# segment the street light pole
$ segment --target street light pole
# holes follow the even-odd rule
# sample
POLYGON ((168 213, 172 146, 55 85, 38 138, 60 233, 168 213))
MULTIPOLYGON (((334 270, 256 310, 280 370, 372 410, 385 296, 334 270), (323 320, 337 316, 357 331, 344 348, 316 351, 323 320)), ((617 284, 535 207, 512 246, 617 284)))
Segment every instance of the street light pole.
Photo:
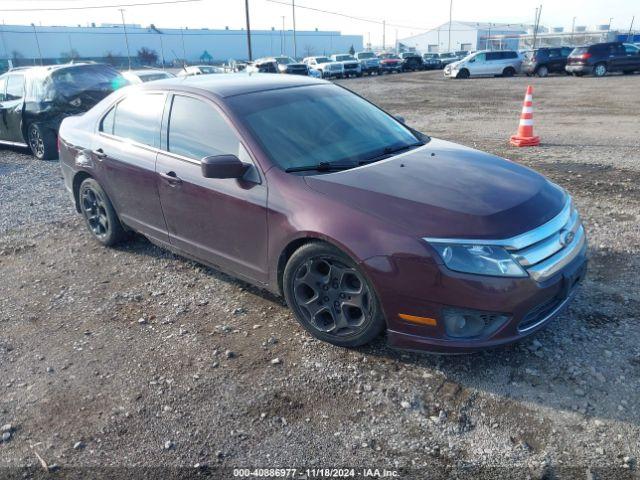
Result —
POLYGON ((43 60, 41 51, 38 37, 36 27, 34 23, 30 23, 33 28, 35 38, 37 46, 40 61, 40 65, 43 65, 43 60))
POLYGON ((250 23, 249 4, 249 0, 245 0, 246 23, 247 35, 248 60, 251 62, 252 60, 252 55, 251 36, 250 23))
POLYGON ((297 61, 297 53, 296 34, 296 30, 295 9, 295 0, 292 0, 292 11, 293 31, 293 39, 294 57, 297 61))
POLYGON ((281 55, 284 55, 284 38, 285 20, 285 16, 281 16, 282 20, 281 39, 281 55))
POLYGON ((127 52, 129 70, 131 70, 131 59, 129 45, 128 38, 125 21, 124 13, 125 9, 121 8, 119 10, 121 14, 122 22, 124 33, 127 52))
POLYGON ((382 49, 384 52, 386 45, 386 20, 383 20, 382 25, 383 23, 383 34, 382 45, 382 49))
POLYGON ((451 33, 452 13, 452 6, 453 0, 450 0, 450 13, 449 17, 448 34, 448 47, 447 51, 450 52, 451 52, 451 33))

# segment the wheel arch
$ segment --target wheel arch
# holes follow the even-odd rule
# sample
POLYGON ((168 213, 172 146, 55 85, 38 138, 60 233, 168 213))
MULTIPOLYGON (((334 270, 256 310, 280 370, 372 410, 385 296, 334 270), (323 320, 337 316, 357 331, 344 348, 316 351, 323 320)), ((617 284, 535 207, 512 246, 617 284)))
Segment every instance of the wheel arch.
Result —
POLYGON ((83 170, 79 170, 74 176, 72 182, 72 192, 76 210, 79 214, 81 211, 79 201, 79 192, 80 186, 85 179, 90 178, 94 178, 90 174, 83 170))

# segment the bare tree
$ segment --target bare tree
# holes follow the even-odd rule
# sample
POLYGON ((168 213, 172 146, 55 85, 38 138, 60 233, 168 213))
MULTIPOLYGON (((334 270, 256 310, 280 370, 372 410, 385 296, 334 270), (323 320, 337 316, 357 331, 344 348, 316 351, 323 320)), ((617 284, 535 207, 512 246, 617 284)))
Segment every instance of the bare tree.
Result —
POLYGON ((138 50, 137 55, 139 60, 141 64, 146 65, 155 65, 158 60, 158 56, 155 50, 152 50, 146 47, 142 47, 142 48, 138 50))

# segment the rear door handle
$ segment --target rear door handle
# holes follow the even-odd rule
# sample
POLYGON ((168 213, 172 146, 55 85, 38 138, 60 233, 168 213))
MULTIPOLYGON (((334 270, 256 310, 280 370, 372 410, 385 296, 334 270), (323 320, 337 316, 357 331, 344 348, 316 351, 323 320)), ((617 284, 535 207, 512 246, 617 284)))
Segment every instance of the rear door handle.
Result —
POLYGON ((182 183, 182 179, 180 179, 174 171, 170 171, 168 172, 160 172, 159 175, 166 181, 170 184, 173 185, 177 185, 182 183))
POLYGON ((93 153, 97 159, 101 160, 107 157, 107 155, 102 148, 100 148, 93 150, 93 153))

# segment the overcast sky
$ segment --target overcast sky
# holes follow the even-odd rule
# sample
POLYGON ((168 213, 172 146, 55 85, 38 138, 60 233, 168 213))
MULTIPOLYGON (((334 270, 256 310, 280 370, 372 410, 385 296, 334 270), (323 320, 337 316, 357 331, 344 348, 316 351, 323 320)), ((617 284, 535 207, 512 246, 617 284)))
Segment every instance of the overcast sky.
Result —
MULTIPOLYGON (((541 24, 548 26, 570 26, 575 15, 577 25, 607 24, 612 16, 612 28, 628 29, 633 15, 637 15, 635 26, 640 25, 640 0, 453 0, 453 20, 516 23, 532 23, 536 7, 543 4, 541 24)), ((387 42, 394 40, 397 32, 399 39, 447 22, 449 13, 449 0, 297 0, 296 4, 378 21, 386 20, 391 25, 387 27, 387 42)), ((152 22, 159 27, 175 27, 242 28, 245 23, 244 0, 203 0, 195 2, 170 5, 136 6, 125 7, 126 23, 136 23, 146 26, 152 22)), ((120 12, 114 7, 99 9, 56 11, 40 10, 46 8, 79 7, 149 2, 153 0, 0 0, 0 18, 5 24, 80 25, 120 22, 120 12), (8 9, 34 9, 28 12, 8 11, 8 9)), ((346 34, 363 34, 365 43, 370 39, 375 45, 382 42, 382 25, 300 8, 296 8, 296 28, 301 29, 314 29, 339 30, 346 34)), ((281 28, 283 15, 286 29, 292 28, 291 7, 266 0, 250 0, 251 27, 257 29, 281 28)), ((289 4, 291 0, 278 0, 289 4)))

